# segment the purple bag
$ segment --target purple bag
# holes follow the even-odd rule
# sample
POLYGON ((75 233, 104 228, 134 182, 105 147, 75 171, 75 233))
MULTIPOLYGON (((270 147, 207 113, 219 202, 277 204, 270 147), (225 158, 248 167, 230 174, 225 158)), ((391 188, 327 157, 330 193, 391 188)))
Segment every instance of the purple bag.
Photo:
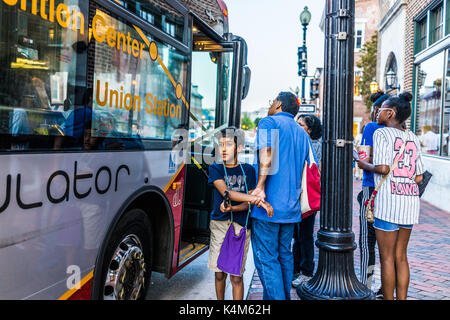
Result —
MULTIPOLYGON (((234 227, 233 222, 233 214, 231 211, 231 222, 221 247, 217 263, 217 267, 224 272, 233 275, 237 276, 241 276, 241 273, 244 255, 244 249, 245 245, 248 220, 250 212, 250 208, 249 206, 245 227, 241 228, 238 236, 236 236, 234 227)), ((245 174, 241 164, 240 166, 244 176, 244 181, 247 194, 248 191, 245 174)), ((229 187, 228 180, 227 171, 224 165, 227 186, 229 187)))
POLYGON ((244 249, 246 238, 246 227, 242 228, 238 236, 236 236, 234 226, 232 222, 229 228, 224 239, 224 241, 221 247, 220 252, 217 263, 217 267, 224 272, 233 275, 237 276, 241 276, 241 273, 244 255, 244 249))

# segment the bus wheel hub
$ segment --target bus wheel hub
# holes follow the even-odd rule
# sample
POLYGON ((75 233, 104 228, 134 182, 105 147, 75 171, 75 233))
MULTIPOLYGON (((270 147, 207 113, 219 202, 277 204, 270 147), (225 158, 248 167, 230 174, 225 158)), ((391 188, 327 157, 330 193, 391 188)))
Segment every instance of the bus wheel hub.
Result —
POLYGON ((107 271, 106 276, 104 290, 104 300, 136 300, 139 296, 142 287, 144 286, 146 265, 145 262, 141 244, 137 236, 133 235, 127 235, 120 243, 114 252, 107 271))

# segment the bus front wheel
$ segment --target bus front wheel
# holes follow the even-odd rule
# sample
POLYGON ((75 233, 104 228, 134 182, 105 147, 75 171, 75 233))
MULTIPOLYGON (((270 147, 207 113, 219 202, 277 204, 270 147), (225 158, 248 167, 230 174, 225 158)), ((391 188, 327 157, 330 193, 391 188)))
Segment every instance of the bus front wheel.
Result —
POLYGON ((150 282, 151 269, 152 263, 152 248, 151 223, 146 213, 140 209, 132 209, 124 215, 119 222, 112 234, 107 247, 103 266, 103 291, 102 298, 105 300, 131 300, 144 299, 150 282))

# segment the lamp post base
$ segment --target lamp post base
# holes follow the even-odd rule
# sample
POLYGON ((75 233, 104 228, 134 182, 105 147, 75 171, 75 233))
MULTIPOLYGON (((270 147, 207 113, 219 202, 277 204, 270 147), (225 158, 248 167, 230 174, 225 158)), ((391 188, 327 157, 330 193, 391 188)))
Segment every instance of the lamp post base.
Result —
POLYGON ((346 233, 334 232, 326 232, 320 229, 316 243, 319 248, 319 262, 317 271, 313 278, 297 287, 296 291, 298 296, 303 300, 371 300, 375 299, 374 293, 358 280, 354 272, 353 255, 353 251, 357 248, 353 240, 354 236, 353 232, 346 233))

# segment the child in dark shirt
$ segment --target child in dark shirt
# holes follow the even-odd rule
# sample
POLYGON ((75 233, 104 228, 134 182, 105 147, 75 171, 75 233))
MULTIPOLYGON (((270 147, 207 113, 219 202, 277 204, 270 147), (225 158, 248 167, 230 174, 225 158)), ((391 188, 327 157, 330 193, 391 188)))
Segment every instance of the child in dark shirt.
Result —
POLYGON ((233 223, 235 230, 237 236, 240 232, 241 228, 247 226, 245 243, 244 248, 244 257, 240 276, 234 275, 230 275, 230 279, 233 289, 233 299, 238 300, 242 300, 244 291, 242 275, 245 269, 245 263, 249 246, 251 232, 249 222, 249 213, 250 205, 256 205, 263 206, 267 211, 270 217, 273 213, 273 209, 269 203, 265 202, 260 198, 248 194, 256 187, 256 176, 255 169, 250 165, 245 163, 241 165, 238 161, 238 154, 243 148, 243 132, 233 127, 222 130, 219 145, 219 152, 222 159, 223 163, 213 163, 209 168, 209 183, 214 185, 214 209, 211 215, 210 227, 211 231, 210 251, 208 263, 208 267, 215 272, 215 279, 216 295, 218 300, 224 300, 225 285, 227 274, 218 268, 217 263, 221 247, 223 243, 230 224, 233 223), (226 205, 224 201, 224 197, 227 193, 231 203, 226 205), (231 223, 231 211, 233 220, 231 223))

